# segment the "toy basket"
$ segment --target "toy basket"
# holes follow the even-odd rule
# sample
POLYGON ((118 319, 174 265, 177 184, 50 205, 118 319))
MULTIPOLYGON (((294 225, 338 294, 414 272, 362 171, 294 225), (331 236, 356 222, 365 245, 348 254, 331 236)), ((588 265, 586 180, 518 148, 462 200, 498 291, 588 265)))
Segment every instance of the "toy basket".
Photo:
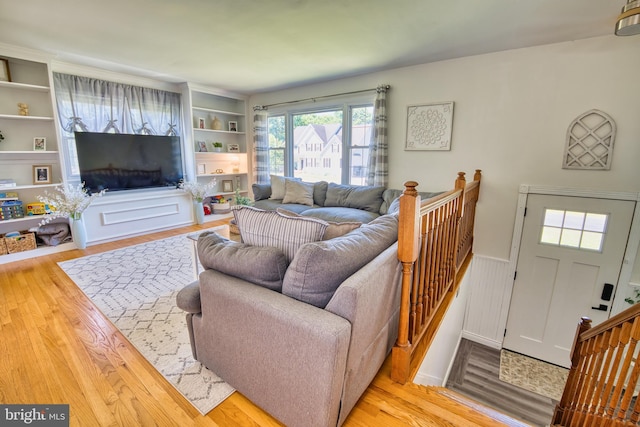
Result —
POLYGON ((35 233, 29 232, 21 232, 20 236, 6 237, 6 235, 3 239, 4 243, 9 254, 21 252, 29 250, 36 249, 36 244, 35 233))
POLYGON ((4 255, 7 254, 7 249, 6 245, 4 241, 4 239, 0 239, 0 255, 4 255))

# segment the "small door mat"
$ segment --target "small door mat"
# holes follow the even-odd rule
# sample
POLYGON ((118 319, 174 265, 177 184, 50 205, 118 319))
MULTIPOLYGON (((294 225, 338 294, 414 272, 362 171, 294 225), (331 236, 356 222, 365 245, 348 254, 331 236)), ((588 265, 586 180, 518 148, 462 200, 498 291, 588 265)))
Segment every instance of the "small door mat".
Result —
POLYGON ((500 356, 500 364, 499 379, 503 381, 516 386, 550 398, 559 401, 563 392, 569 370, 561 367, 516 353, 502 349, 500 356))

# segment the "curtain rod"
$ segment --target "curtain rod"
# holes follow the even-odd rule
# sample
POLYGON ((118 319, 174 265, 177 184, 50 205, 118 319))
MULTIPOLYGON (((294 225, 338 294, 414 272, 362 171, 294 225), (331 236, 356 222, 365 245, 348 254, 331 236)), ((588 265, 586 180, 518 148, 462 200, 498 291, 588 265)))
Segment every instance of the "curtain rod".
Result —
POLYGON ((335 94, 309 98, 296 100, 277 103, 265 105, 258 105, 253 107, 253 111, 265 110, 271 107, 290 104, 308 101, 314 101, 322 99, 355 94, 373 91, 387 90, 390 89, 390 85, 381 85, 375 88, 373 88, 360 90, 335 94))

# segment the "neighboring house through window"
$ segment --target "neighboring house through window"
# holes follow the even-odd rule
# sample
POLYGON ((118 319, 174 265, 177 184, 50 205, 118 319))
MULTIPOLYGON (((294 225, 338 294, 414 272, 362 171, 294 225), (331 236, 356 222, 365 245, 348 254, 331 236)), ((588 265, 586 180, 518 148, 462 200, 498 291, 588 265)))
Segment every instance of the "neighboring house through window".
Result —
POLYGON ((267 122, 267 129, 269 141, 269 173, 274 175, 291 176, 310 182, 325 181, 346 184, 365 185, 367 163, 369 156, 369 147, 373 122, 373 102, 360 98, 336 104, 319 107, 312 105, 297 105, 293 108, 269 111, 267 122))

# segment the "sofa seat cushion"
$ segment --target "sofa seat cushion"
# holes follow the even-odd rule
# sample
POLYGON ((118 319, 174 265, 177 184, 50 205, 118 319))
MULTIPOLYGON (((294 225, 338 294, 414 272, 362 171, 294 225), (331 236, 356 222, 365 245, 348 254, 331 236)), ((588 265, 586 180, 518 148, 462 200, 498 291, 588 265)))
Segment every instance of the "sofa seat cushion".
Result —
MULTIPOLYGON (((300 214, 306 217, 311 217, 333 222, 352 222, 369 223, 380 215, 377 213, 353 208, 341 207, 318 207, 318 208, 302 210, 300 214)), ((290 210, 291 210, 284 205, 281 207, 290 210)))
POLYGON ((268 247, 253 246, 243 243, 236 242, 223 237, 214 232, 204 232, 199 237, 197 244, 198 255, 203 268, 216 270, 222 273, 248 281, 266 288, 280 292, 282 287, 285 272, 289 264, 287 257, 280 249, 273 247, 268 247))
POLYGON ((385 188, 381 186, 369 186, 341 185, 333 183, 329 183, 328 185, 324 207, 346 207, 359 209, 378 214, 383 200, 382 196, 385 188))
POLYGON ((307 210, 311 209, 313 208, 307 205, 295 204, 283 204, 282 200, 264 199, 255 202, 253 207, 263 210, 270 211, 274 211, 279 208, 283 208, 290 211, 298 213, 298 214, 307 210))
POLYGON ((298 217, 289 217, 274 211, 267 211, 247 206, 242 206, 233 210, 235 219, 244 243, 256 246, 271 246, 282 250, 290 263, 298 249, 302 244, 321 240, 328 226, 327 222, 316 218, 298 217))
MULTIPOLYGON (((363 224, 359 222, 338 222, 328 221, 328 226, 322 239, 323 240, 327 240, 341 236, 359 227, 363 224)), ((281 214, 292 217, 297 217, 301 215, 291 211, 282 208, 278 208, 277 211, 281 214)))
POLYGON ((342 236, 329 240, 309 243, 301 246, 286 272, 283 284, 282 293, 296 299, 321 308, 325 307, 341 283, 373 259, 397 240, 398 224, 397 215, 384 215, 342 236))

